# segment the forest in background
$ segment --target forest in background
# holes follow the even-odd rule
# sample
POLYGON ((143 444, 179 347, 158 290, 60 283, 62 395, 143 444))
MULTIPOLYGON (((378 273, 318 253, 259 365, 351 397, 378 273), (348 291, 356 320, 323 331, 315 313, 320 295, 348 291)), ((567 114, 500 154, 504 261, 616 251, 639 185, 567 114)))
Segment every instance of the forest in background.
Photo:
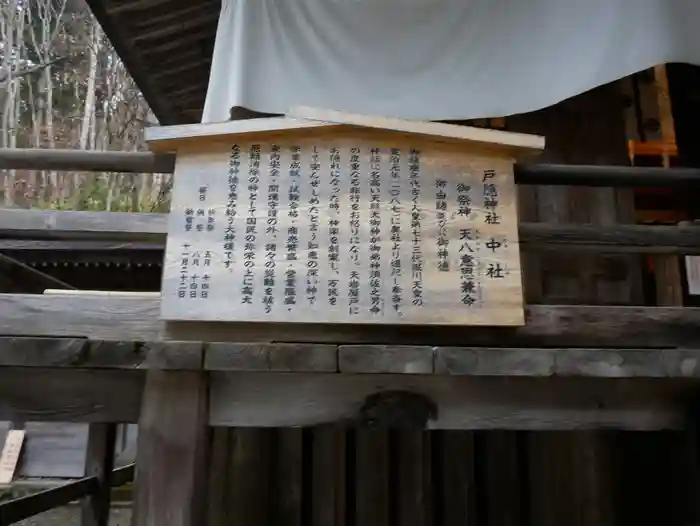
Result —
MULTIPOLYGON (((145 100, 100 27, 84 0, 0 0, 0 148, 34 148, 129 151, 145 150, 142 131, 145 126, 158 123, 145 100)), ((126 174, 63 172, 31 170, 0 170, 0 196, 3 206, 27 208, 35 207, 61 209, 128 211, 167 211, 172 176, 168 174, 126 174)))

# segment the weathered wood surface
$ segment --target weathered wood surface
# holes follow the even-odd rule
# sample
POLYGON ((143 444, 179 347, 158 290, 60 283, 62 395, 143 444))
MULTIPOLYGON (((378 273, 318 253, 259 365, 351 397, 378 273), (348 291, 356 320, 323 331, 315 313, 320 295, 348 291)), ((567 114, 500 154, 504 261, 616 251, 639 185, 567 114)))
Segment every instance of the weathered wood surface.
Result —
POLYGON ((89 435, 87 447, 85 477, 95 477, 97 481, 97 487, 92 495, 83 500, 81 512, 81 526, 108 526, 110 513, 112 485, 112 479, 114 467, 117 430, 117 424, 113 423, 91 424, 89 428, 89 435))
POLYGON ((0 420, 35 422, 43 421, 54 422, 137 422, 145 374, 141 371, 120 371, 75 369, 60 371, 55 368, 24 368, 0 367, 0 420))
POLYGON ((421 393, 432 399, 438 406, 438 418, 428 424, 431 429, 518 429, 531 430, 619 428, 640 430, 674 428, 682 425, 682 400, 696 384, 692 382, 663 382, 639 379, 626 381, 590 378, 543 379, 531 378, 443 377, 416 375, 329 375, 281 373, 211 373, 210 424, 222 426, 265 427, 318 426, 355 418, 358 406, 365 397, 381 390, 409 390, 421 393))
POLYGON ((171 371, 150 371, 147 378, 139 424, 136 479, 134 485, 134 514, 132 522, 134 526, 201 526, 205 510, 204 498, 206 494, 206 464, 208 456, 207 423, 207 387, 205 375, 197 372, 171 371))
POLYGON ((35 170, 68 170, 106 172, 157 173, 173 173, 175 162, 175 155, 155 155, 149 152, 128 152, 86 151, 46 149, 27 149, 1 148, 0 153, 0 166, 4 169, 35 170))
POLYGON ((84 337, 98 340, 145 341, 179 340, 206 341, 330 343, 389 343, 394 344, 523 347, 618 347, 622 344, 631 347, 673 347, 700 348, 700 309, 671 307, 663 308, 649 307, 569 306, 529 305, 526 309, 526 326, 514 329, 492 328, 468 328, 382 327, 302 324, 236 324, 198 323, 166 324, 159 320, 159 300, 154 298, 95 296, 59 296, 0 294, 0 335, 41 337, 45 336, 84 337))
MULTIPOLYGON (((0 250, 164 250, 167 231, 167 214, 148 213, 91 212, 6 209, 0 208, 0 234, 8 239, 0 240, 0 250), (37 239, 11 239, 20 237, 37 239)), ((526 250, 569 251, 573 249, 592 252, 626 253, 645 252, 668 253, 697 253, 700 249, 700 225, 672 226, 628 225, 554 224, 526 222, 519 224, 519 234, 521 247, 526 250)))
POLYGON ((27 374, 33 370, 56 369, 75 373, 93 369, 105 374, 109 370, 136 373, 146 370, 205 370, 215 372, 271 372, 372 374, 393 373, 415 375, 549 377, 652 378, 700 378, 700 349, 538 348, 499 348, 387 345, 274 344, 258 343, 142 342, 92 341, 84 339, 0 337, 0 372, 12 368, 25 368, 27 374))
MULTIPOLYGON (((16 478, 40 477, 45 478, 79 478, 84 475, 85 465, 85 451, 87 443, 88 426, 84 424, 45 422, 27 422, 25 426, 26 436, 20 461, 16 474, 16 478)), ((9 423, 1 422, 0 427, 0 444, 4 441, 6 431, 9 427, 9 423)))
MULTIPOLYGON (((685 406, 697 389, 697 380, 594 378, 528 378, 371 374, 339 374, 248 372, 211 372, 209 426, 258 427, 321 426, 353 419, 365 397, 382 390, 409 390, 427 395, 438 405, 439 418, 430 424, 433 429, 488 429, 561 430, 607 428, 642 430, 673 429, 684 425, 685 406)), ((139 371, 119 371, 0 368, 0 419, 21 418, 32 421, 83 422, 95 423, 116 422, 138 422, 142 411, 143 392, 146 374, 139 371)), ((197 371, 161 371, 168 374, 201 374, 197 371)), ((71 443, 69 452, 83 453, 71 443)), ((336 513, 332 508, 322 513, 336 513)))
MULTIPOLYGON (((671 169, 648 167, 605 166, 601 165, 532 164, 520 164, 515 167, 516 183, 530 185, 612 186, 625 187, 700 187, 700 170, 691 168, 675 168, 671 169)), ((131 152, 91 152, 68 150, 23 149, 0 149, 0 169, 26 169, 142 173, 173 173, 175 164, 175 155, 171 153, 131 152)))

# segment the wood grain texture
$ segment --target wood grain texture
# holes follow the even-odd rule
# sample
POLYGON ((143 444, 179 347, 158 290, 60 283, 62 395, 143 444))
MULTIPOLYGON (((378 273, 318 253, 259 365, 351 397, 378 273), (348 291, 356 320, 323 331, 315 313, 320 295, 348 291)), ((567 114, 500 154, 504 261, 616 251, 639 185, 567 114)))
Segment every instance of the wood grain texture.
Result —
POLYGON ((443 475, 434 482, 439 485, 438 498, 435 503, 436 508, 440 511, 443 526, 476 526, 477 516, 476 471, 477 454, 474 445, 475 432, 459 431, 443 431, 438 433, 433 433, 433 440, 438 441, 437 456, 434 461, 440 466, 439 474, 443 475), (458 463, 454 459, 462 459, 458 463))
POLYGON ((271 515, 270 501, 271 479, 271 439, 273 430, 267 429, 239 428, 230 430, 231 440, 230 464, 228 466, 230 473, 228 491, 228 514, 229 520, 223 524, 231 524, 231 519, 235 520, 236 526, 256 526, 264 524, 269 524, 271 515))
POLYGON ((134 213, 126 214, 118 212, 98 212, 35 210, 27 210, 0 208, 0 231, 4 234, 11 232, 20 232, 25 236, 30 236, 42 239, 71 236, 78 237, 117 239, 142 240, 162 239, 166 231, 167 214, 153 213, 134 213))
MULTIPOLYGON (((390 433, 390 470, 391 490, 393 494, 393 505, 390 510, 396 524, 408 526, 431 526, 433 522, 433 501, 431 459, 431 441, 434 434, 426 431, 403 430, 405 431, 390 433)), ((463 455, 455 458, 463 459, 463 455)))
POLYGON ((0 168, 5 169, 44 170, 74 170, 78 171, 148 173, 173 173, 175 162, 175 155, 155 155, 149 152, 79 151, 74 150, 17 148, 1 148, 0 153, 0 168))
POLYGON ((209 343, 206 350, 205 368, 209 370, 252 371, 324 372, 334 372, 338 371, 337 360, 337 346, 328 345, 290 344, 245 344, 223 343, 209 343))
POLYGON ((108 526, 109 522, 112 486, 112 476, 114 468, 117 430, 117 423, 91 424, 90 426, 86 459, 86 476, 97 478, 97 487, 95 492, 83 501, 81 512, 81 526, 108 526))
POLYGON ((382 430, 375 430, 361 429, 356 432, 355 469, 355 510, 356 524, 371 526, 382 526, 389 524, 390 510, 389 445, 389 432, 382 430))
POLYGON ((162 319, 174 321, 209 321, 377 324, 415 324, 517 326, 523 323, 517 220, 511 158, 467 152, 458 145, 435 144, 419 138, 366 135, 363 130, 352 129, 336 136, 261 138, 256 142, 210 144, 179 151, 168 230, 163 278, 162 319))
POLYGON ((673 428, 681 424, 682 409, 679 400, 688 393, 688 382, 671 382, 585 378, 466 378, 413 375, 329 375, 282 373, 212 373, 210 425, 263 427, 314 426, 354 419, 361 403, 368 395, 384 390, 410 390, 426 395, 438 405, 438 418, 428 424, 433 429, 587 429, 605 427, 636 430, 673 428), (279 400, 286 400, 284 406, 280 406, 279 400))
POLYGON ((137 456, 137 469, 134 490, 134 515, 132 521, 133 526, 199 526, 204 523, 206 486, 207 434, 207 387, 205 375, 197 372, 169 371, 149 371, 147 379, 139 425, 137 456))
POLYGON ((346 517, 346 433, 344 428, 333 426, 319 426, 313 430, 313 444, 311 466, 312 473, 311 526, 324 526, 329 525, 344 526, 346 517))
POLYGON ((76 369, 155 370, 205 370, 227 372, 369 373, 426 374, 465 376, 648 378, 700 378, 700 349, 518 348, 503 348, 379 345, 279 344, 251 343, 149 342, 92 341, 81 339, 0 337, 0 367, 76 369))
POLYGON ((430 374, 434 373, 433 360, 433 348, 428 346, 388 346, 368 345, 340 345, 338 351, 339 371, 345 373, 393 373, 416 374, 430 374))
MULTIPOLYGON (((124 250, 153 251, 164 250, 167 231, 167 214, 114 212, 89 212, 5 209, 0 208, 0 233, 9 236, 30 236, 37 239, 0 239, 0 250, 124 250)), ((564 251, 573 250, 591 252, 622 253, 696 253, 700 244, 700 226, 625 225, 559 224, 536 223, 532 217, 524 216, 518 227, 520 245, 529 251, 564 251)))
POLYGON ((545 146, 545 141, 544 137, 466 126, 424 121, 414 121, 403 119, 375 116, 369 116, 338 111, 304 106, 298 106, 291 109, 288 113, 288 117, 320 121, 326 123, 333 123, 407 133, 412 135, 427 136, 436 139, 454 139, 468 143, 475 143, 478 147, 497 146, 508 148, 510 152, 524 152, 528 150, 534 150, 539 153, 545 146))
POLYGON ((49 336, 85 337, 102 340, 143 341, 182 340, 220 342, 231 341, 262 342, 410 344, 417 345, 500 346, 520 347, 563 346, 617 347, 623 340, 627 346, 700 348, 700 308, 677 308, 531 305, 526 308, 526 326, 514 329, 470 328, 371 327, 367 326, 311 325, 277 324, 272 332, 269 327, 252 324, 183 323, 176 326, 164 324, 158 317, 159 301, 152 298, 124 297, 84 297, 0 294, 0 335, 44 337, 49 336))
POLYGON ((0 420, 24 421, 81 422, 137 422, 139 414, 144 381, 144 373, 140 371, 109 371, 77 369, 61 370, 54 368, 23 368, 1 367, 0 372, 0 420))

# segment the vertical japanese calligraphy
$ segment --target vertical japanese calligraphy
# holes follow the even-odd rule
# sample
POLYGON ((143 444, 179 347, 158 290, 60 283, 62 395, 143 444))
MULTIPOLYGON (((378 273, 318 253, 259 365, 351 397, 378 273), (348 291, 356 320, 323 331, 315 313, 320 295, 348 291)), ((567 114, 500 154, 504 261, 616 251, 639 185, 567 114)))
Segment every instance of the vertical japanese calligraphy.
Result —
POLYGON ((352 323, 404 323, 517 325, 523 320, 512 162, 492 157, 480 157, 444 146, 434 148, 421 142, 395 144, 355 138, 277 138, 271 142, 260 141, 217 147, 218 160, 203 168, 193 156, 190 171, 176 181, 163 291, 177 299, 163 304, 166 319, 352 323))
POLYGON ((412 302, 413 306, 419 307, 423 307, 423 272, 424 264, 423 260, 421 226, 422 227, 421 191, 420 172, 420 158, 418 150, 411 149, 409 156, 409 177, 411 192, 411 227, 412 255, 411 259, 412 263, 412 293, 413 297, 412 302))
POLYGON ((402 239, 401 218, 402 207, 401 196, 401 177, 400 172, 401 154, 401 150, 397 148, 392 148, 390 155, 390 179, 389 204, 391 212, 391 221, 390 237, 392 250, 391 255, 391 304, 397 315, 402 316, 401 306, 403 301, 403 289, 401 279, 403 272, 401 258, 401 243, 402 239))
POLYGON ((339 297, 340 272, 339 268, 341 211, 340 210, 340 180, 341 176, 340 155, 340 148, 334 147, 329 150, 329 177, 330 187, 328 209, 329 207, 328 220, 328 253, 327 257, 329 270, 328 285, 327 289, 328 293, 327 297, 329 306, 337 306, 339 297))
POLYGON ((241 303, 249 305, 252 305, 254 292, 254 278, 256 270, 257 238, 258 234, 257 219, 257 201, 259 189, 260 153, 260 145, 255 144, 250 147, 248 162, 249 166, 248 171, 248 215, 246 219, 243 259, 244 272, 242 281, 241 296, 241 303))
POLYGON ((226 208, 226 227, 224 233, 223 254, 224 252, 224 264, 225 268, 232 270, 234 250, 235 252, 236 233, 234 225, 237 213, 238 190, 240 166, 240 146, 234 145, 231 149, 228 166, 228 188, 226 208))
POLYGON ((361 193, 360 182, 360 149, 354 146, 350 152, 349 164, 350 170, 349 176, 350 184, 349 194, 350 206, 350 231, 348 243, 349 247, 349 256, 353 266, 349 273, 348 286, 348 315, 355 316, 359 314, 360 274, 360 245, 361 241, 360 234, 360 197, 361 193))

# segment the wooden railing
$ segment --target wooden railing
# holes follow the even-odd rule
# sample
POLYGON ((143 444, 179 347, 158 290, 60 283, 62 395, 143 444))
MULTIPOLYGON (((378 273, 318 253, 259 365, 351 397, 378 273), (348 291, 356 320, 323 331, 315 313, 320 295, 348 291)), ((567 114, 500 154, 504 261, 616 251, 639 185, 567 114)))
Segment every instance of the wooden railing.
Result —
MULTIPOLYGON (((82 526, 103 526, 109 513, 109 489, 133 477, 133 466, 113 471, 110 422, 138 422, 146 432, 139 455, 147 474, 171 473, 176 462, 181 481, 152 476, 169 489, 143 501, 152 517, 190 516, 203 483, 199 462, 208 452, 199 435, 206 426, 224 427, 318 425, 319 414, 333 422, 346 417, 363 397, 380 389, 419 389, 449 409, 435 429, 577 429, 591 426, 649 430, 683 427, 688 384, 671 380, 700 378, 700 309, 682 307, 526 305, 527 325, 513 329, 475 328, 388 328, 281 324, 271 333, 252 324, 188 324, 169 328, 159 317, 159 295, 76 293, 0 294, 0 387, 3 398, 0 417, 89 422, 91 436, 86 477, 73 483, 0 505, 0 524, 8 524, 86 496, 82 526), (177 460, 158 440, 178 436, 177 460), (611 379, 653 378, 658 381, 640 384, 607 381, 611 379), (516 381, 495 385, 490 377, 517 377, 516 381), (166 404, 163 392, 180 396, 178 403, 166 404), (273 400, 287 400, 290 407, 271 409, 273 400), (501 413, 494 419, 491 402, 496 399, 501 413), (239 404, 233 412, 226 403, 233 398, 239 404), (59 387, 71 381, 71 392, 59 387), (294 402, 300 392, 308 398, 294 402), (568 383, 572 376, 584 383, 568 383)), ((0 209, 0 251, 27 248, 163 250, 167 230, 166 215, 0 209)), ((564 225, 521 222, 520 235, 523 251, 682 254, 700 254, 700 226, 564 225)), ((600 166, 518 165, 515 172, 517 184, 591 186, 700 188, 700 170, 600 166)), ((0 169, 32 169, 129 172, 173 172, 174 158, 170 155, 22 150, 0 150, 0 169)), ((49 279, 46 288, 63 288, 49 279)))
POLYGON ((0 503, 0 526, 10 525, 50 510, 64 506, 74 501, 82 499, 81 526, 107 526, 109 521, 111 494, 112 488, 121 486, 134 480, 135 467, 133 464, 114 470, 114 450, 117 428, 116 424, 91 424, 89 433, 86 469, 86 476, 78 480, 56 487, 0 503))

